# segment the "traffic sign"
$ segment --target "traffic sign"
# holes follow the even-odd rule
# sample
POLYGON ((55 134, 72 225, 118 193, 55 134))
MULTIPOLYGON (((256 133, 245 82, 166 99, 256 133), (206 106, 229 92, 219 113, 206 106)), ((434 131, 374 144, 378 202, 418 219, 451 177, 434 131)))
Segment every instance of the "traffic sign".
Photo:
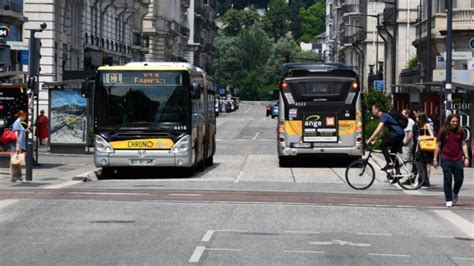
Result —
POLYGON ((374 80, 374 85, 373 87, 375 91, 384 91, 384 80, 374 80))
POLYGON ((471 38, 469 42, 469 47, 474 50, 474 38, 471 38))
POLYGON ((24 65, 28 65, 29 63, 29 51, 27 50, 21 50, 21 64, 24 65))

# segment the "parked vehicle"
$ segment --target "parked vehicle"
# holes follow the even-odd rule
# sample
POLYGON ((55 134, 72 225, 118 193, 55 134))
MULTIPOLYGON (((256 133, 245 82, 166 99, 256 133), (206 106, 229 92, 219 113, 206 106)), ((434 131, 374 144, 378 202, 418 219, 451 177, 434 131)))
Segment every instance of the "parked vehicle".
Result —
POLYGON ((278 105, 275 104, 272 108, 272 111, 271 116, 273 120, 275 117, 278 117, 278 113, 279 109, 278 105))

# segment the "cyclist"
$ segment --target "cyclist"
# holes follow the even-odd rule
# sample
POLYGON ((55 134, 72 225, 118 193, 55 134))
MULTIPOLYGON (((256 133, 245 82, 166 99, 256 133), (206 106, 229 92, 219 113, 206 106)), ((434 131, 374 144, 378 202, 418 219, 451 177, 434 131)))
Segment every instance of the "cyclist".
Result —
MULTIPOLYGON (((383 130, 386 126, 389 130, 389 133, 383 136, 382 137, 381 149, 387 164, 380 170, 386 171, 394 167, 395 156, 391 156, 388 150, 390 147, 391 153, 400 153, 403 146, 403 142, 405 135, 404 129, 402 128, 392 115, 382 112, 381 107, 375 103, 372 107, 372 114, 379 119, 380 122, 370 138, 367 140, 367 144, 374 144, 377 137, 383 130)), ((393 181, 396 182, 396 180, 393 181)))

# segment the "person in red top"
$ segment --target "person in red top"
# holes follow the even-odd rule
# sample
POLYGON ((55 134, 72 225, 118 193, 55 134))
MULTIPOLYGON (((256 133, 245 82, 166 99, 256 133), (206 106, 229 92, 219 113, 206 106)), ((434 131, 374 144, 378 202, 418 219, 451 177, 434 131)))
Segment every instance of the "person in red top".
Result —
POLYGON ((459 126, 459 117, 454 114, 450 114, 447 118, 439 132, 437 138, 437 144, 434 153, 433 165, 436 169, 439 165, 437 159, 439 154, 441 154, 440 158, 444 179, 444 190, 446 202, 446 207, 450 207, 458 201, 458 195, 462 185, 464 177, 463 166, 468 167, 469 163, 468 149, 466 141, 466 131, 459 126), (452 185, 452 180, 454 177, 454 188, 452 185))
POLYGON ((44 139, 48 138, 48 132, 49 134, 48 127, 48 117, 44 114, 44 110, 41 110, 40 114, 37 118, 37 125, 36 136, 38 137, 40 145, 44 145, 43 144, 44 139))

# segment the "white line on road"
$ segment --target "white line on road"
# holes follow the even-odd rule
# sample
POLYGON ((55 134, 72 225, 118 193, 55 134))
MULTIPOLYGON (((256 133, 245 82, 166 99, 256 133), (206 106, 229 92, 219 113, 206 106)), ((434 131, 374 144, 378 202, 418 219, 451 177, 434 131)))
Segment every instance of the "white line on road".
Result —
POLYGON ((470 238, 474 238, 474 224, 470 222, 458 215, 451 211, 447 210, 435 210, 434 212, 438 215, 451 223, 456 226, 456 227, 470 238))
POLYGON ((194 263, 195 263, 199 262, 200 258, 205 250, 206 248, 203 246, 197 246, 194 251, 192 255, 189 260, 189 262, 194 263))
POLYGON ((240 171, 239 174, 234 181, 234 183, 238 183, 240 180, 243 174, 243 171, 240 171))
POLYGON ((242 251, 241 249, 237 249, 225 248, 206 248, 206 251, 238 251, 238 252, 242 251))
POLYGON ((320 232, 314 231, 284 231, 284 233, 297 234, 320 234, 320 232))
POLYGON ((303 253, 318 254, 323 254, 326 252, 322 251, 312 251, 296 250, 286 250, 283 252, 288 253, 303 253))
POLYGON ((248 140, 244 139, 235 139, 235 141, 241 142, 246 141, 248 140))
POLYGON ((368 253, 369 256, 378 256, 393 257, 407 257, 407 258, 411 257, 410 255, 402 254, 388 254, 372 253, 368 253))
POLYGON ((203 242, 209 242, 212 237, 212 235, 213 235, 215 231, 213 230, 208 230, 205 234, 201 240, 203 242))
POLYGON ((222 229, 218 230, 214 230, 214 231, 221 232, 249 232, 246 230, 241 230, 235 229, 237 230, 231 229, 222 229))
POLYGON ((189 197, 200 197, 203 195, 201 194, 184 194, 176 193, 167 194, 170 196, 189 197))
POLYGON ((360 232, 362 233, 354 233, 357 235, 361 235, 376 236, 392 236, 392 234, 388 233, 364 233, 360 232))
POLYGON ((257 134, 252 138, 252 140, 256 140, 260 134, 260 132, 255 133, 257 134))
POLYGON ((57 184, 46 186, 45 185, 44 189, 59 189, 75 185, 80 184, 78 183, 83 183, 83 181, 76 181, 72 180, 72 181, 65 182, 63 183, 57 184))
POLYGON ((223 140, 224 139, 216 139, 216 142, 219 142, 223 140))
POLYGON ((474 258, 470 258, 456 257, 452 257, 452 259, 459 260, 470 260, 474 261, 474 258))
POLYGON ((311 242, 308 244, 317 245, 333 245, 348 246, 365 247, 369 247, 372 245, 369 243, 355 243, 347 241, 337 240, 333 240, 331 241, 325 241, 315 242, 311 242))
POLYGON ((8 199, 6 200, 0 200, 0 209, 5 208, 19 201, 19 200, 8 199))
POLYGON ((150 195, 150 193, 127 193, 109 192, 67 192, 68 194, 91 195, 150 195))

